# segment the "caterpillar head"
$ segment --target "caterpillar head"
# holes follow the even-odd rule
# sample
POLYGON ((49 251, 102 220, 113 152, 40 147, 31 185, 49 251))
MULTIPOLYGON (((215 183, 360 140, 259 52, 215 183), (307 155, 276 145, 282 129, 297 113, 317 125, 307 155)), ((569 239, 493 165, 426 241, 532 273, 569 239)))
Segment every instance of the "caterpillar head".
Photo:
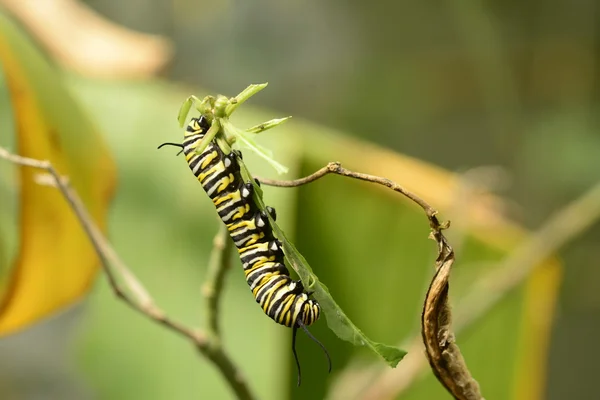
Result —
POLYGON ((177 155, 181 154, 185 150, 187 146, 196 144, 199 140, 203 138, 206 133, 210 128, 210 124, 206 118, 202 114, 200 117, 191 119, 184 132, 184 144, 180 143, 166 142, 158 146, 158 150, 164 146, 172 146, 180 148, 181 150, 177 155))
POLYGON ((205 116, 201 115, 196 118, 192 118, 186 128, 184 133, 184 137, 201 134, 203 136, 208 131, 210 127, 210 123, 208 121, 205 116))

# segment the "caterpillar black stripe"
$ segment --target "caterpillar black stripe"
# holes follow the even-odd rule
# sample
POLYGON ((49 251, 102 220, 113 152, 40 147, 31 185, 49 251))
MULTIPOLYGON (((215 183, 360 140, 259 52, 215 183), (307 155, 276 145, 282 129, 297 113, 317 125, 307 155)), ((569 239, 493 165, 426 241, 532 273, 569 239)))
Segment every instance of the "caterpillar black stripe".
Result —
MULTIPOLYGON (((298 327, 303 328, 309 337, 321 346, 327 357, 331 371, 331 362, 326 349, 306 328, 316 321, 320 314, 320 306, 315 300, 311 299, 300 281, 293 281, 285 264, 281 243, 274 236, 265 211, 260 211, 254 201, 254 186, 252 182, 244 182, 240 172, 241 152, 235 150, 226 155, 215 141, 211 142, 200 155, 195 150, 211 126, 204 116, 192 119, 185 130, 183 144, 175 143, 165 143, 160 146, 169 145, 180 147, 190 168, 214 204, 219 216, 227 228, 240 256, 247 281, 257 302, 268 316, 278 323, 293 329, 292 347, 298 370, 298 386, 301 381, 300 366, 295 348, 296 331, 298 327)), ((274 220, 276 216, 274 208, 267 207, 267 211, 274 220)))

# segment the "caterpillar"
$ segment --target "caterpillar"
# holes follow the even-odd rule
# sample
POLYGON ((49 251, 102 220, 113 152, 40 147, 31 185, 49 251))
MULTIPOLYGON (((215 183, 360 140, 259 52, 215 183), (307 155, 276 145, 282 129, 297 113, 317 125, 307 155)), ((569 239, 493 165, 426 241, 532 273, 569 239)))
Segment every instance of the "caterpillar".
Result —
POLYGON ((184 154, 189 167, 213 203, 221 220, 226 226, 239 254, 247 282, 256 301, 267 315, 276 322, 292 329, 292 348, 298 371, 298 387, 301 382, 301 371, 295 345, 297 329, 302 328, 310 338, 322 348, 326 356, 331 372, 331 360, 326 348, 306 328, 317 321, 321 310, 318 302, 310 298, 301 281, 292 279, 284 262, 284 255, 281 243, 274 235, 268 219, 267 212, 275 221, 276 210, 268 206, 264 212, 254 202, 254 184, 250 181, 244 182, 240 172, 241 152, 235 149, 227 155, 213 139, 201 154, 196 153, 196 148, 210 127, 208 120, 202 115, 197 118, 192 118, 185 130, 182 144, 169 142, 161 144, 158 148, 168 145, 179 147, 184 154))

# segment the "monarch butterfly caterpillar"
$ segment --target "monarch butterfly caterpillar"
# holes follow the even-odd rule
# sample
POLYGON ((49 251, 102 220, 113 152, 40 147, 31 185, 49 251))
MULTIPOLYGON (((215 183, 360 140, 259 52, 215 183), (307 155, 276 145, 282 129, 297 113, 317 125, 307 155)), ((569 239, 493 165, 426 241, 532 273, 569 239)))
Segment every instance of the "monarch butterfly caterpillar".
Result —
POLYGON ((301 281, 293 281, 284 262, 284 256, 281 243, 273 234, 267 214, 276 219, 276 210, 268 206, 266 211, 261 211, 254 200, 254 184, 250 181, 244 182, 240 171, 241 151, 234 150, 227 154, 213 139, 199 155, 195 150, 211 126, 204 115, 197 118, 192 118, 185 130, 183 144, 175 143, 164 143, 159 146, 171 145, 181 148, 191 171, 199 181, 216 208, 220 218, 226 226, 233 241, 238 250, 245 274, 246 280, 257 302, 266 314, 277 323, 293 329, 292 348, 298 371, 298 387, 301 382, 301 370, 295 347, 297 328, 302 328, 310 338, 324 350, 331 372, 331 362, 327 349, 305 328, 316 322, 320 314, 320 306, 305 290, 301 281))

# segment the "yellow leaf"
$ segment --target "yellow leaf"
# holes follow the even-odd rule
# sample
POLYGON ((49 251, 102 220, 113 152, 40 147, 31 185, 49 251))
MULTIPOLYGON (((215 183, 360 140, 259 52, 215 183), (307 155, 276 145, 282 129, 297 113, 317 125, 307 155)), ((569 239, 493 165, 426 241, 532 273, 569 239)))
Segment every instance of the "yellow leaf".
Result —
MULTIPOLYGON (((67 176, 100 228, 104 230, 107 208, 116 182, 116 168, 98 132, 63 86, 60 73, 51 65, 4 14, 0 13, 0 57, 11 100, 16 130, 18 155, 50 161, 61 175, 67 176)), ((87 292, 97 272, 98 261, 93 249, 71 209, 56 188, 36 184, 36 177, 42 171, 21 167, 19 171, 19 250, 11 268, 8 286, 0 300, 0 335, 5 335, 23 328, 73 303, 87 292)))

